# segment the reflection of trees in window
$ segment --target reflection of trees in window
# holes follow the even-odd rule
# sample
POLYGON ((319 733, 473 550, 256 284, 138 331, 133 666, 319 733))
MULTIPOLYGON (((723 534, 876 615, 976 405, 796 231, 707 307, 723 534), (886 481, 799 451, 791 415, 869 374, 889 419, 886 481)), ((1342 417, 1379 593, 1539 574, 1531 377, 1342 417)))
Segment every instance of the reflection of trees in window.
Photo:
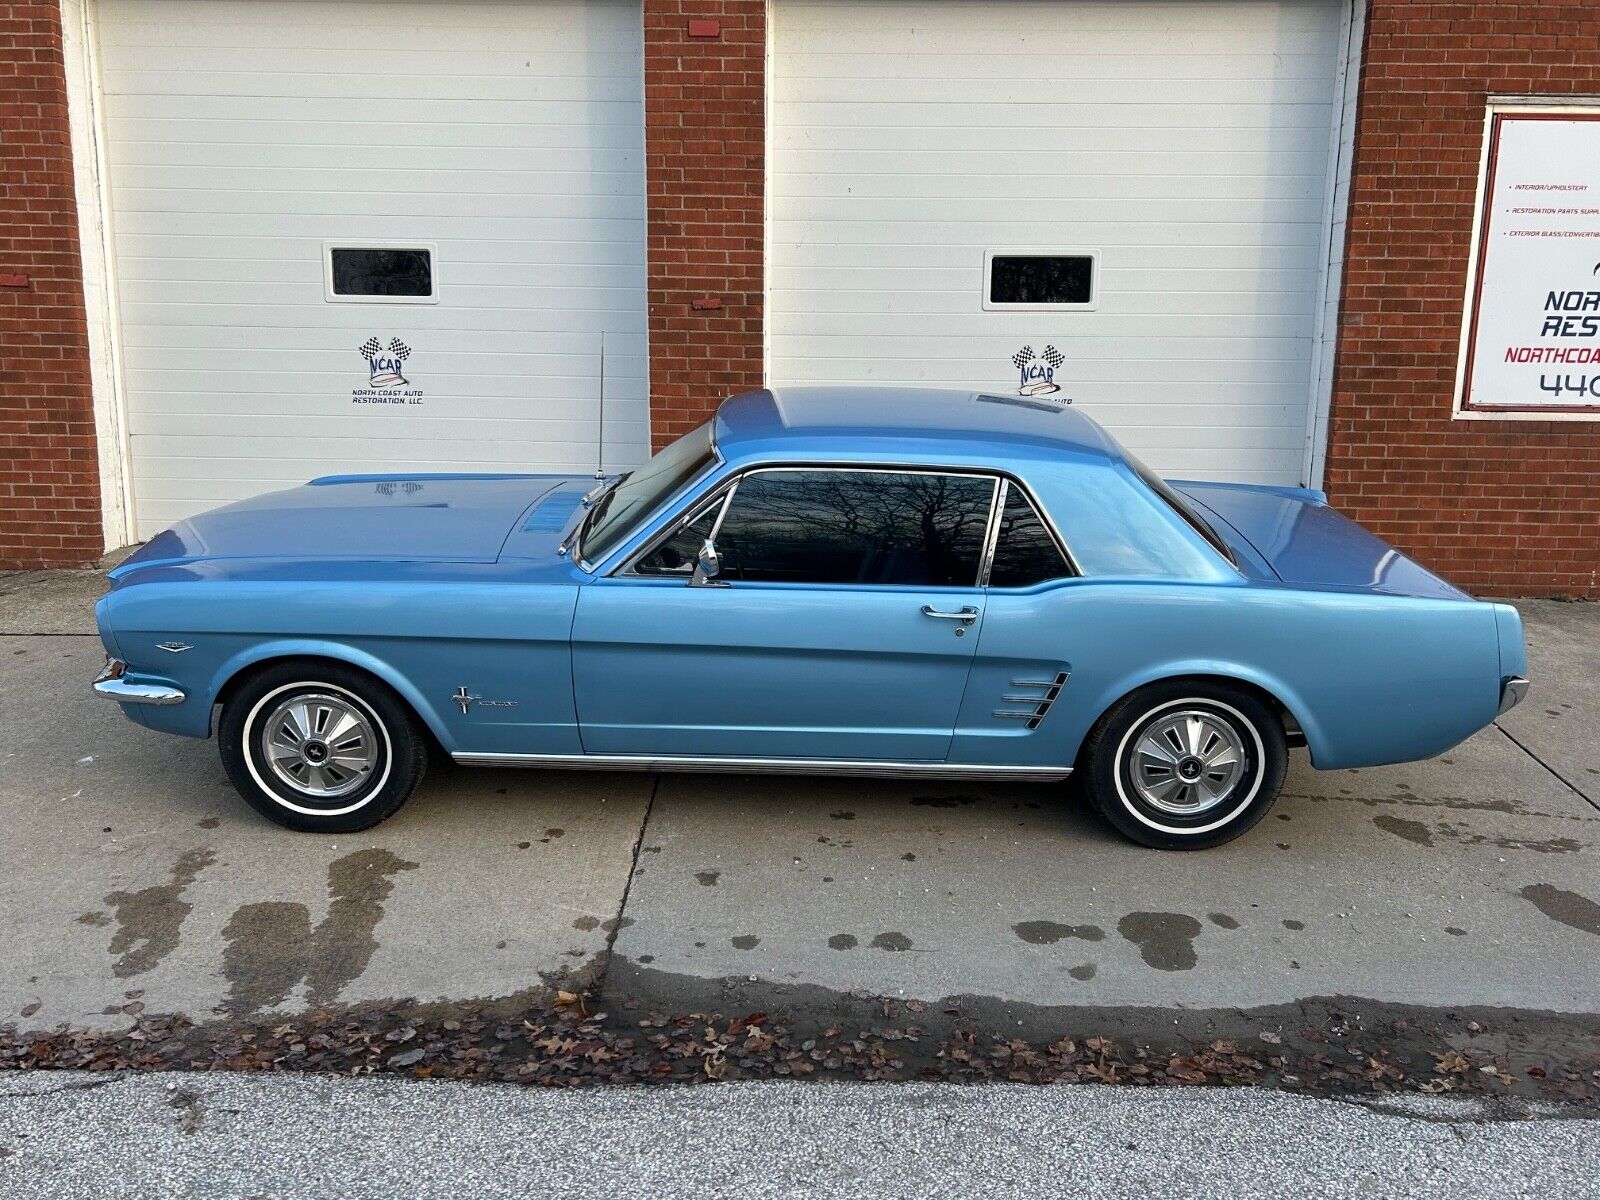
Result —
POLYGON ((741 481, 717 538, 725 578, 755 581, 970 586, 974 583, 995 482, 985 477, 837 471, 758 472, 741 481))
POLYGON ((990 574, 990 585, 997 587, 1022 587, 1052 579, 1070 576, 1072 572, 1056 543, 1031 503, 1018 487, 1013 485, 1008 488, 990 574))

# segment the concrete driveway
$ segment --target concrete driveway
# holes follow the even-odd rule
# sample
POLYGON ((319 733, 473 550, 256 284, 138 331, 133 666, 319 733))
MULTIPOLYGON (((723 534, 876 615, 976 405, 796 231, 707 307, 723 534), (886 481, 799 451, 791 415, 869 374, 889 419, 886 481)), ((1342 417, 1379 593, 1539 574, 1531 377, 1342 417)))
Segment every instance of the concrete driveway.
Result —
POLYGON ((1009 1022, 1034 1022, 1065 1011, 1139 1012, 1147 1022, 1340 996, 1405 1008, 1476 1008, 1591 1018, 1600 1011, 1600 697, 1600 606, 1526 604, 1536 690, 1510 718, 1432 763, 1318 774, 1297 751, 1284 800, 1254 833, 1218 851, 1166 855, 1121 843, 1057 788, 711 776, 636 776, 439 770, 398 817, 363 835, 328 840, 281 831, 249 811, 227 785, 212 744, 160 737, 135 727, 86 689, 103 656, 88 619, 96 575, 0 575, 0 906, 0 1025, 119 1027, 139 1012, 182 1012, 199 1021, 405 997, 427 1002, 528 995, 576 982, 649 1004, 746 1010, 782 1002, 826 1007, 852 998, 907 997, 1009 1022))

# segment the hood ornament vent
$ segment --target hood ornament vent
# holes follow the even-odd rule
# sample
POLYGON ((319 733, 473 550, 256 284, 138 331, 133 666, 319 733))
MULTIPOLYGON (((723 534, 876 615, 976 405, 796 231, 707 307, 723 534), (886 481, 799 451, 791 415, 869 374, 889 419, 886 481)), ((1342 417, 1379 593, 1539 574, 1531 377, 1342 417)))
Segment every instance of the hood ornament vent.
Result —
POLYGON ((1061 671, 1052 679, 1011 679, 1011 686, 1036 691, 1037 695, 1004 694, 1001 699, 1004 704, 1027 706, 1024 708, 999 708, 993 711, 993 717, 1023 720, 1029 730, 1036 729, 1047 714, 1069 678, 1070 672, 1061 671))

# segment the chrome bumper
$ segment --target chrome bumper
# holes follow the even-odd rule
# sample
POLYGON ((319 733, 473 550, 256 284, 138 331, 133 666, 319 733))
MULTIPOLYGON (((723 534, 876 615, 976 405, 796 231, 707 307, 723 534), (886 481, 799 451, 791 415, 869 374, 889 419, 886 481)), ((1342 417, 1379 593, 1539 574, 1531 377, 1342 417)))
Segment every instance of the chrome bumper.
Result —
POLYGON ((162 705, 174 705, 182 703, 186 698, 184 691, 168 685, 132 683, 125 680, 126 663, 114 658, 108 660, 93 682, 92 687, 96 695, 123 703, 162 705))
POLYGON ((1530 685, 1526 678, 1519 676, 1513 676, 1505 679, 1502 684, 1502 689, 1498 713, 1502 715, 1517 705, 1526 695, 1530 685))

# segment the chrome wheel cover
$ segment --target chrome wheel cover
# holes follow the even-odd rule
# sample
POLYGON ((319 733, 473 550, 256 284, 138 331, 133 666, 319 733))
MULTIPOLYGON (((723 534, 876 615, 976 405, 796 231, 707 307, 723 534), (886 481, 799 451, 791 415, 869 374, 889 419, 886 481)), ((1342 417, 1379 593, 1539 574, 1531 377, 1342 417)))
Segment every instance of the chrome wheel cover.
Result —
POLYGON ((1231 798, 1246 774, 1247 757, 1240 732, 1222 715, 1201 709, 1184 709, 1161 715, 1136 735, 1130 756, 1129 779, 1140 800, 1152 808, 1169 815, 1190 817, 1204 814, 1231 798))
POLYGON ((262 723, 261 745, 266 766, 277 780, 299 794, 317 800, 333 800, 347 795, 368 783, 379 760, 379 739, 368 715, 347 696, 326 692, 304 692, 288 696, 269 712, 262 723))

